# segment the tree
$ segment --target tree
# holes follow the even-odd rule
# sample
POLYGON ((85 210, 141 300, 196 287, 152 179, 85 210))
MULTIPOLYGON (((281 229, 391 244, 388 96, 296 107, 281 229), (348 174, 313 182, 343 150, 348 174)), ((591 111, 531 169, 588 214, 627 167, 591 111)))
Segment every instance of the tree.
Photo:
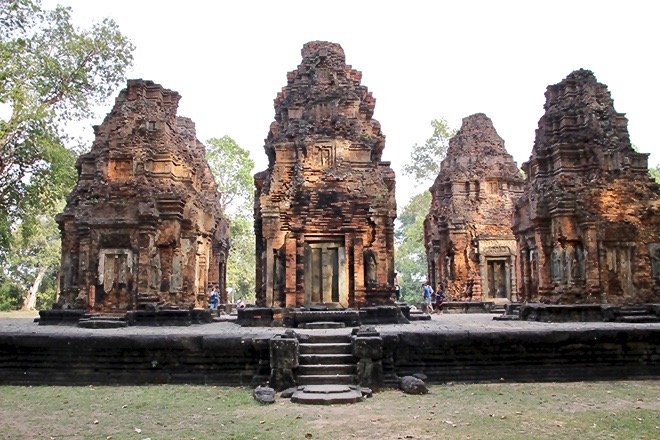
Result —
POLYGON ((235 289, 236 295, 248 298, 254 298, 255 254, 255 249, 253 219, 253 210, 254 196, 252 172, 254 167, 254 162, 250 159, 249 152, 241 147, 229 136, 207 140, 206 156, 221 194, 221 202, 227 218, 230 223, 230 230, 232 246, 227 264, 227 286, 235 289))
MULTIPOLYGON (((403 298, 409 301, 417 302, 421 298, 420 289, 421 283, 427 279, 427 261, 426 252, 423 241, 423 221, 428 214, 431 202, 431 195, 429 191, 425 191, 412 197, 404 207, 399 216, 395 234, 395 246, 396 268, 403 298)), ((446 154, 449 144, 449 139, 456 134, 456 129, 450 127, 446 120, 439 118, 431 121, 433 132, 432 136, 423 144, 415 144, 412 150, 410 162, 403 167, 404 174, 415 179, 416 186, 427 185, 436 178, 440 170, 440 164, 446 154)))
POLYGON ((212 138, 207 141, 207 151, 206 156, 221 195, 221 203, 224 210, 230 212, 252 210, 253 192, 254 191, 252 173, 254 166, 254 162, 249 156, 249 152, 241 147, 229 136, 224 136, 220 138, 212 138))
POLYGON ((6 119, 0 118, 0 243, 7 247, 15 221, 52 209, 68 193, 75 179, 74 154, 65 148, 68 138, 63 130, 67 123, 91 116, 91 106, 102 103, 124 79, 126 70, 132 63, 133 44, 120 33, 114 21, 105 19, 88 29, 80 29, 71 24, 71 9, 59 6, 52 10, 43 10, 39 0, 0 0, 0 105, 9 108, 10 114, 6 119))
POLYGON ((1 267, 0 284, 0 307, 15 308, 19 306, 25 310, 31 310, 43 305, 45 301, 52 303, 55 299, 56 277, 60 253, 60 242, 59 229, 52 215, 40 215, 33 218, 30 223, 22 223, 14 230, 11 251, 7 255, 1 267), (38 293, 47 290, 46 297, 38 303, 38 293), (45 278, 49 278, 48 282, 44 283, 45 278))
POLYGON ((236 215, 229 215, 228 219, 230 223, 231 244, 232 246, 227 264, 227 280, 228 286, 234 289, 236 297, 243 297, 249 300, 254 299, 255 293, 255 285, 254 281, 255 273, 255 245, 253 220, 244 216, 236 215))
POLYGON ((424 144, 414 144, 411 154, 410 162, 403 167, 404 174, 410 176, 417 182, 417 186, 433 181, 440 171, 440 164, 445 155, 449 145, 449 139, 456 134, 456 129, 450 127, 445 119, 439 118, 431 121, 431 126, 433 130, 432 136, 426 140, 424 144))
POLYGON ((653 168, 649 168, 649 173, 653 179, 655 179, 656 182, 660 184, 660 164, 653 168))
POLYGON ((395 264, 402 295, 404 300, 416 302, 420 300, 420 284, 427 279, 427 262, 426 253, 423 241, 423 224, 431 203, 431 193, 426 191, 412 197, 408 203, 403 209, 395 232, 395 264))

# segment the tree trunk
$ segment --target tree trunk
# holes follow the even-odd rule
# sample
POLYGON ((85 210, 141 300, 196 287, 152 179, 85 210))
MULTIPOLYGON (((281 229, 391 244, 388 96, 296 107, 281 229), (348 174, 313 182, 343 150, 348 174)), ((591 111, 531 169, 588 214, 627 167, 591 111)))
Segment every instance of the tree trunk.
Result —
POLYGON ((23 304, 22 310, 32 310, 36 308, 37 293, 41 283, 49 267, 50 266, 43 266, 39 268, 39 271, 28 293, 28 295, 23 304))

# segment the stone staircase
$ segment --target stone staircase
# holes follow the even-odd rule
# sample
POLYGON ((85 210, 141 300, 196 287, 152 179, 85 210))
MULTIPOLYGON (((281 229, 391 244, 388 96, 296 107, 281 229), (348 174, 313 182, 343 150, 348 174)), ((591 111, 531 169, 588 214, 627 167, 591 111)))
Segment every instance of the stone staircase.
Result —
POLYGON ((299 344, 299 366, 297 370, 297 383, 302 386, 307 385, 354 385, 356 381, 357 365, 357 360, 352 354, 352 347, 349 335, 310 334, 304 341, 299 344))
POLYGON ((617 322, 634 323, 655 323, 660 322, 660 318, 650 307, 640 306, 636 307, 632 305, 627 307, 621 307, 621 308, 616 319, 617 322))
POLYGON ((164 302, 160 296, 154 293, 139 292, 137 295, 137 309, 152 309, 159 305, 164 304, 164 302))
POLYGON ((78 322, 78 326, 82 328, 95 329, 99 329, 120 328, 127 327, 128 324, 124 314, 118 315, 92 314, 85 314, 78 322))

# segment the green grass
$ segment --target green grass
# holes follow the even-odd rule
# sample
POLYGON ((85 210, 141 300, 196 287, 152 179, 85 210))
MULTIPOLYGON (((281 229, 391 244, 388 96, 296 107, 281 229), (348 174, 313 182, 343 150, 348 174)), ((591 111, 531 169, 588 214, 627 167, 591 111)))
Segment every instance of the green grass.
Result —
POLYGON ((279 398, 274 405, 263 406, 252 399, 250 389, 237 388, 171 385, 131 387, 0 387, 0 438, 5 439, 201 439, 351 439, 406 439, 502 439, 660 439, 660 381, 630 381, 556 384, 503 384, 432 386, 430 395, 408 396, 396 390, 386 390, 361 403, 350 405, 315 406, 295 404, 279 398))

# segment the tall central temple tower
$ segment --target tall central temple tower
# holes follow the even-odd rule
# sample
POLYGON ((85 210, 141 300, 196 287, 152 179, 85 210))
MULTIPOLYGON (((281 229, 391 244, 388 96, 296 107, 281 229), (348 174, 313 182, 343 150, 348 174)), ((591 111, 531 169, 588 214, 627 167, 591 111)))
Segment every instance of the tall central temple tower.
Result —
POLYGON ((256 271, 257 304, 268 307, 295 307, 305 304, 328 304, 340 307, 361 307, 393 303, 394 280, 393 233, 396 212, 394 174, 388 163, 380 161, 385 141, 378 122, 372 118, 376 101, 361 82, 361 73, 346 65, 344 51, 338 44, 316 41, 303 45, 301 65, 287 76, 288 83, 275 98, 275 120, 271 125, 264 147, 269 159, 268 169, 256 175, 255 225, 257 266, 256 271))

